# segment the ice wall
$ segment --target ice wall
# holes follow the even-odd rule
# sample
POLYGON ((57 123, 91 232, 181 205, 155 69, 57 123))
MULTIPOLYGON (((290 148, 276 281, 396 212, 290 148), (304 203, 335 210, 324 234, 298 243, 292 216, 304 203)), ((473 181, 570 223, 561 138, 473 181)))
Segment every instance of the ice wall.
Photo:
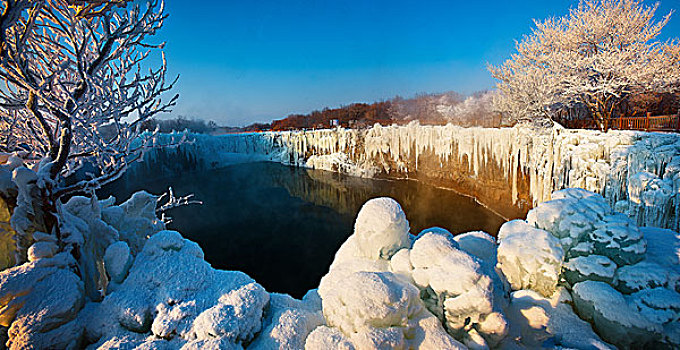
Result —
MULTIPOLYGON (((335 171, 361 177, 414 177, 419 179, 446 180, 455 175, 457 182, 468 182, 468 194, 474 195, 484 190, 485 183, 495 183, 502 195, 500 203, 517 206, 526 205, 525 211, 539 203, 550 199, 550 194, 559 189, 577 187, 601 194, 618 210, 629 214, 640 225, 680 229, 680 135, 673 133, 652 133, 628 131, 610 131, 606 133, 589 130, 570 130, 557 126, 548 129, 519 126, 511 128, 464 128, 451 125, 441 126, 423 126, 413 123, 405 126, 377 126, 364 130, 341 129, 237 134, 214 137, 200 135, 190 149, 206 166, 217 167, 244 160, 269 160, 291 165, 335 171)), ((497 201, 486 197, 487 201, 497 201)), ((493 207, 494 203, 484 203, 493 207)))

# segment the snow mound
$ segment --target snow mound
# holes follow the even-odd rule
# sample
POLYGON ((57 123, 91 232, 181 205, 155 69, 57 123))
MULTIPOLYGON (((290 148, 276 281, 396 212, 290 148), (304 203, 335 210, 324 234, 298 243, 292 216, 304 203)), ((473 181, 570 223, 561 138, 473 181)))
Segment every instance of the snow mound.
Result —
POLYGON ((123 240, 110 245, 106 249, 104 257, 104 262, 105 268, 111 278, 111 282, 120 283, 124 280, 133 261, 133 257, 127 244, 123 240))
POLYGON ((676 272, 680 273, 680 233, 671 230, 652 227, 639 227, 648 243, 647 248, 646 260, 654 262, 660 265, 674 269, 676 272))
POLYGON ((82 328, 74 322, 85 301, 84 285, 79 276, 74 273, 76 263, 68 253, 61 253, 51 258, 46 258, 23 264, 0 272, 0 325, 8 327, 7 334, 9 338, 7 346, 11 349, 41 348, 75 348, 81 339, 82 328))
POLYGON ((384 272, 355 272, 345 281, 346 287, 341 289, 325 290, 321 294, 324 312, 328 325, 338 328, 346 334, 356 333, 367 327, 379 328, 400 327, 405 327, 407 320, 413 316, 410 312, 421 310, 411 303, 418 298, 418 290, 414 287, 399 281, 393 274, 384 272))
POLYGON ((580 319, 574 312, 571 305, 572 301, 570 294, 564 287, 559 287, 551 297, 547 298, 534 291, 528 290, 520 290, 511 293, 511 301, 505 311, 510 322, 510 334, 502 342, 500 348, 552 348, 595 349, 613 349, 614 347, 604 342, 593 330, 590 324, 580 319))
POLYGON ((355 235, 357 242, 357 246, 362 255, 371 259, 388 259, 400 249, 406 247, 410 244, 409 237, 409 225, 405 215, 400 205, 394 200, 390 198, 376 198, 368 201, 364 204, 358 214, 355 224, 355 235))
POLYGON ((460 249, 474 256, 484 262, 494 265, 496 264, 497 245, 495 239, 487 233, 482 231, 475 231, 459 234, 453 237, 453 240, 458 243, 460 249))
POLYGON ((536 228, 521 220, 514 220, 502 225, 498 234, 499 243, 497 255, 498 262, 497 267, 507 279, 513 290, 532 289, 546 296, 551 296, 559 281, 564 254, 563 250, 558 239, 545 230, 536 228))
POLYGON ((203 348, 209 344, 229 344, 231 348, 252 340, 257 332, 261 332, 264 309, 269 303, 269 295, 263 288, 243 273, 237 272, 214 270, 203 259, 203 253, 196 243, 186 240, 176 231, 162 231, 151 236, 135 259, 128 276, 115 291, 110 294, 99 304, 86 324, 86 336, 91 343, 102 345, 113 338, 140 333, 175 342, 179 346, 186 344, 203 348))
POLYGON ((596 224, 596 229, 590 233, 587 239, 593 243, 594 251, 597 254, 606 256, 620 266, 623 265, 634 264, 644 259, 646 248, 646 243, 639 229, 629 218, 622 214, 614 214, 604 217, 604 219, 596 224))
POLYGON ((316 290, 312 290, 300 301, 286 295, 272 293, 270 296, 270 302, 265 311, 265 317, 264 324, 267 324, 262 331, 248 347, 250 349, 278 349, 282 350, 291 349, 303 349, 305 346, 305 341, 308 335, 317 327, 325 324, 325 320, 321 311, 321 304, 316 290))
POLYGON ((642 290, 633 294, 629 298, 631 304, 644 316, 648 319, 656 323, 661 324, 675 323, 680 322, 680 294, 674 291, 664 288, 654 288, 642 290))
POLYGON ((629 348, 639 348, 658 339, 662 330, 661 326, 650 321, 639 312, 628 304, 622 294, 604 282, 592 281, 586 281, 575 284, 573 290, 574 305, 579 315, 584 319, 592 323, 597 331, 603 339, 620 347, 629 348))
POLYGON ((673 270, 648 261, 644 261, 634 265, 623 266, 616 271, 616 288, 623 293, 628 294, 634 293, 646 289, 651 289, 659 287, 663 287, 680 291, 680 275, 673 270))
POLYGON ((494 344, 507 334, 507 324, 499 306, 494 304, 494 285, 491 277, 475 257, 457 248, 450 234, 446 235, 439 232, 426 232, 415 241, 410 253, 410 258, 413 268, 412 277, 421 292, 421 297, 431 312, 445 321, 448 331, 458 339, 466 342, 477 336, 482 336, 476 342, 481 342, 485 345, 489 342, 494 344))
POLYGON ((566 280, 572 285, 582 281, 591 280, 605 282, 611 284, 614 278, 617 267, 617 265, 608 258, 600 255, 590 255, 588 256, 580 256, 569 259, 564 265, 564 269, 563 274, 566 280))
POLYGON ((419 289, 389 272, 360 272, 350 274, 341 287, 319 290, 322 299, 324 315, 329 326, 334 328, 321 327, 310 334, 306 344, 306 349, 326 349, 330 343, 340 348, 373 349, 406 349, 411 348, 432 349, 443 348, 452 349, 465 348, 446 333, 439 320, 427 311, 418 297, 419 289))

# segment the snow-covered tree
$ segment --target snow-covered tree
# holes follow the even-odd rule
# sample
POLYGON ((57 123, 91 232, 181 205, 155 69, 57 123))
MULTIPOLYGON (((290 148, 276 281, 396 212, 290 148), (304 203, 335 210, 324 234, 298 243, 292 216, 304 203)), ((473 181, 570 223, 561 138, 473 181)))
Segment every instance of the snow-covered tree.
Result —
POLYGON ((516 44, 517 52, 500 67, 490 67, 493 76, 499 80, 498 87, 501 93, 495 101, 496 108, 516 119, 543 117, 549 117, 558 110, 580 104, 587 106, 592 116, 603 130, 608 129, 614 109, 623 98, 632 93, 668 92, 677 90, 680 86, 680 47, 677 42, 660 42, 656 39, 670 18, 671 13, 658 20, 654 19, 658 5, 648 6, 637 0, 585 0, 563 17, 537 21, 532 33, 516 44))
POLYGON ((159 113, 168 111, 176 103, 177 95, 167 99, 161 98, 177 81, 166 81, 166 61, 161 52, 156 59, 153 54, 161 50, 164 45, 151 43, 147 40, 160 29, 166 17, 162 0, 135 1, 65 0, 0 0, 0 153, 18 154, 32 169, 14 169, 17 198, 8 198, 0 190, 0 194, 8 203, 15 202, 11 219, 12 228, 16 231, 16 264, 26 260, 26 249, 34 240, 36 231, 54 235, 61 249, 73 251, 83 266, 95 266, 103 254, 97 237, 85 238, 85 249, 82 240, 63 241, 63 226, 69 224, 61 213, 62 197, 79 192, 90 194, 100 186, 121 176, 131 162, 141 159, 145 151, 157 145, 154 133, 142 133, 141 123, 159 113), (85 163, 93 165, 96 170, 82 181, 64 181, 85 163))
POLYGON ((162 25, 165 18, 162 1, 150 0, 143 6, 122 1, 85 1, 63 0, 25 1, 8 0, 4 2, 6 11, 11 9, 17 19, 3 29, 2 51, 0 55, 0 79, 5 84, 0 91, 0 128, 1 146, 5 152, 21 151, 28 161, 41 161, 40 167, 50 180, 68 176, 86 162, 91 162, 100 171, 94 178, 62 188, 53 188, 50 192, 56 197, 73 192, 89 190, 120 176, 131 161, 139 158, 144 150, 151 146, 152 137, 140 137, 140 123, 158 113, 168 111, 175 103, 177 95, 166 101, 161 99, 161 95, 172 88, 174 81, 166 81, 166 65, 164 55, 158 68, 150 68, 151 51, 162 48, 164 44, 152 44, 147 41, 162 25))

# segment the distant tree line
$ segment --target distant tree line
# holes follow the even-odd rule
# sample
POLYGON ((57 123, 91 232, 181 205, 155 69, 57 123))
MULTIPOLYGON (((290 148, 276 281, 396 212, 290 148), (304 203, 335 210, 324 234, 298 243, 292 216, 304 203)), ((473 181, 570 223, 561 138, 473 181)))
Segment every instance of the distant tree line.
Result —
POLYGON ((422 124, 435 125, 443 125, 449 123, 465 126, 498 126, 499 114, 492 111, 492 92, 482 91, 469 96, 454 92, 419 94, 412 98, 405 98, 398 96, 390 100, 377 102, 371 104, 357 103, 332 109, 328 108, 314 111, 308 114, 293 114, 281 120, 276 120, 271 123, 270 129, 278 131, 282 130, 326 128, 337 126, 356 128, 370 127, 376 123, 384 125, 397 124, 405 124, 415 120, 422 124))

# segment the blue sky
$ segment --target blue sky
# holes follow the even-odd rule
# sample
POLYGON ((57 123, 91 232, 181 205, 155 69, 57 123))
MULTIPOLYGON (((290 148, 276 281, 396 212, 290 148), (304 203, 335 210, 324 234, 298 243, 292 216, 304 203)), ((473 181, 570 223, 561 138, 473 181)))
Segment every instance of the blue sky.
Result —
MULTIPOLYGON (((170 16, 157 39, 168 42, 165 49, 171 74, 181 74, 176 90, 181 96, 172 116, 180 115, 217 121, 221 125, 242 125, 282 118, 291 113, 305 113, 328 106, 334 107, 355 102, 371 102, 399 95, 407 97, 420 92, 441 92, 451 90, 468 93, 493 87, 495 83, 486 70, 486 63, 499 64, 511 55, 515 41, 531 31, 532 19, 564 15, 577 1, 558 0, 542 1, 476 1, 328 0, 324 1, 298 0, 277 1, 217 0, 192 1, 166 0, 166 9, 170 16)), ((664 39, 680 34, 680 14, 676 14, 664 31, 664 39)), ((680 9, 680 0, 662 0, 659 13, 666 13, 672 8, 680 9)))

